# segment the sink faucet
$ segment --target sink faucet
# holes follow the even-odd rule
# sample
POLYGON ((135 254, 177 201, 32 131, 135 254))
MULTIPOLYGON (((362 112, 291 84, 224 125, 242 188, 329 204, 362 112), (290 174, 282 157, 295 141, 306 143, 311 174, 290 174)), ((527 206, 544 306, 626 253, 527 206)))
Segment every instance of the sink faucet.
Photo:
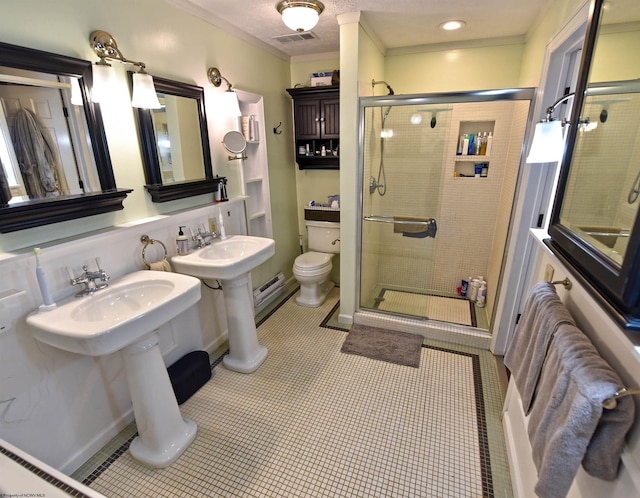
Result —
POLYGON ((205 231, 199 226, 195 235, 192 234, 192 239, 195 243, 195 248, 199 249, 207 245, 210 245, 212 240, 218 238, 219 234, 216 232, 209 232, 205 231))
POLYGON ((102 268, 99 257, 95 259, 98 271, 89 271, 88 265, 83 265, 83 274, 77 277, 74 277, 69 268, 67 269, 70 277, 70 282, 73 286, 81 284, 84 284, 84 289, 76 294, 76 297, 79 297, 94 293, 96 291, 104 288, 108 286, 107 281, 111 278, 102 268), (100 282, 96 282, 98 279, 100 282))

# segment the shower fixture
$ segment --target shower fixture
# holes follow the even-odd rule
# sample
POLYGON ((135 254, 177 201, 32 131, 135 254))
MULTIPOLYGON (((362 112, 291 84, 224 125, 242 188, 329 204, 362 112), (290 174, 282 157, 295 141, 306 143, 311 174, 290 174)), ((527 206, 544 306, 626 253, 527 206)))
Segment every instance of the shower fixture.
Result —
POLYGON ((391 86, 385 81, 379 80, 381 81, 378 81, 372 80, 372 93, 376 85, 383 84, 387 87, 389 93, 387 94, 390 95, 394 95, 395 93, 391 86))
POLYGON ((435 128, 437 124, 437 114, 440 112, 444 112, 451 111, 451 108, 436 108, 432 109, 418 109, 416 113, 411 116, 411 123, 418 126, 422 121, 422 117, 419 113, 431 113, 430 127, 435 128))

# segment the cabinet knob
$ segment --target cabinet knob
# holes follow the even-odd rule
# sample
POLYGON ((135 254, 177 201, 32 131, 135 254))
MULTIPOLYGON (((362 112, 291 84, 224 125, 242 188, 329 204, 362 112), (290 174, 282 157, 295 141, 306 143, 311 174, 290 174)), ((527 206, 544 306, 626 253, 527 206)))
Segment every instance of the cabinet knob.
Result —
POLYGON ((317 122, 321 121, 320 120, 320 118, 316 117, 315 120, 317 122))
POLYGON ((320 121, 323 122, 325 121, 325 118, 320 118, 320 121))

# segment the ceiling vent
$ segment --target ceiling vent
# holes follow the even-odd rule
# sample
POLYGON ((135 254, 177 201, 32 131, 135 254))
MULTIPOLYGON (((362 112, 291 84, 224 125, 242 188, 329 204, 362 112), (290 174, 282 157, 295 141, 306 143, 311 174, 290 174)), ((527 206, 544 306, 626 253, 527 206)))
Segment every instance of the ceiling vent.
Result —
POLYGON ((287 43, 303 41, 315 39, 318 39, 318 36, 314 33, 310 31, 305 32, 289 34, 276 36, 273 39, 282 43, 287 43))

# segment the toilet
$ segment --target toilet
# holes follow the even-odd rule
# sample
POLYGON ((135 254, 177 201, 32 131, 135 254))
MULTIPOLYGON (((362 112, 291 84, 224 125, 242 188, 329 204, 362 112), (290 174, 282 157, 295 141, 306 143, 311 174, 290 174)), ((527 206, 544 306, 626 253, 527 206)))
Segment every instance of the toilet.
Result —
POLYGON ((309 251, 297 257, 294 262, 293 271, 294 276, 300 285, 300 293, 296 300, 298 305, 308 307, 319 307, 325 300, 327 295, 335 285, 329 278, 333 266, 332 261, 335 254, 339 253, 340 245, 340 222, 305 219, 305 223, 308 231, 308 243, 309 251))

